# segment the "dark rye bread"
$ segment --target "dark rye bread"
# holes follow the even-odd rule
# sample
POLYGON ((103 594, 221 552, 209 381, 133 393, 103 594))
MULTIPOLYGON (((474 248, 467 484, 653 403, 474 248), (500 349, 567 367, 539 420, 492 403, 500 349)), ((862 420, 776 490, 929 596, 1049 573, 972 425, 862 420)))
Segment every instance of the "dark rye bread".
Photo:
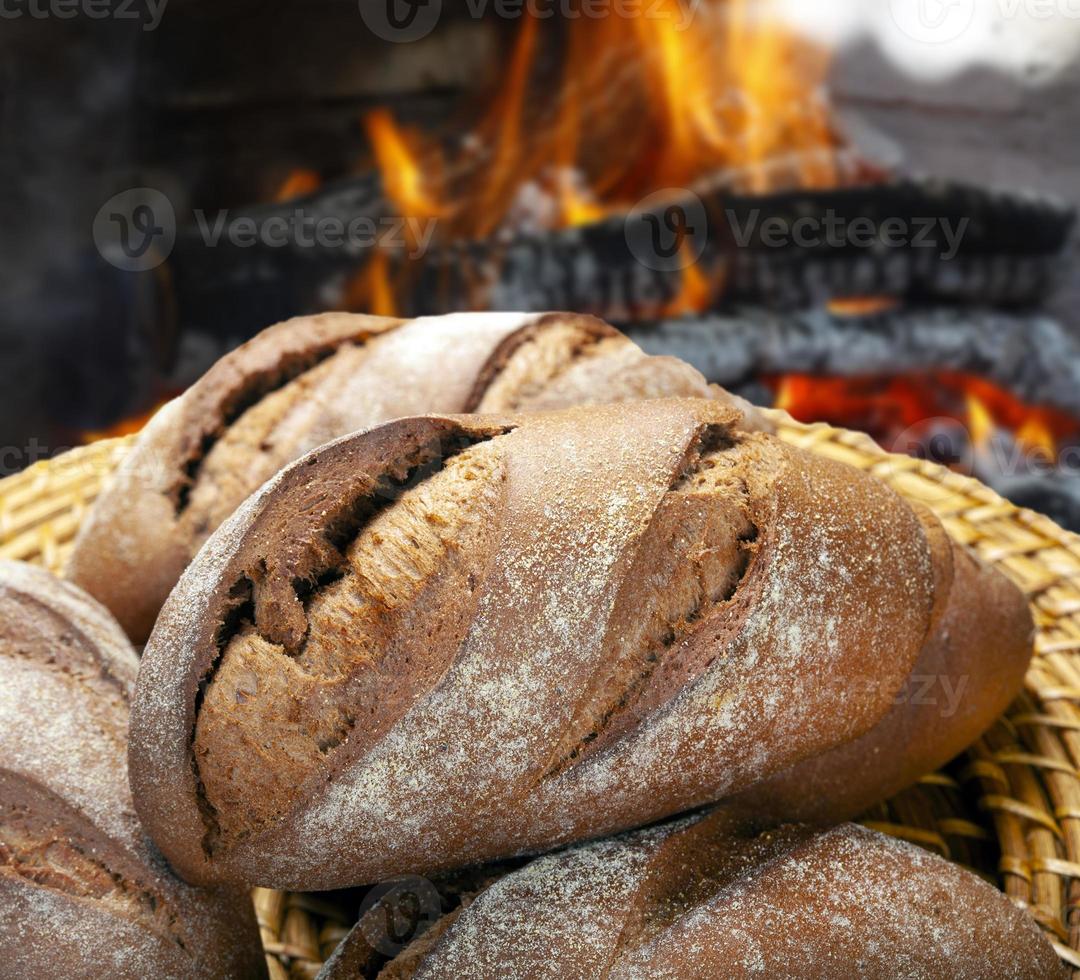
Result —
POLYGON ((250 902, 245 894, 222 895, 190 888, 173 875, 144 836, 135 815, 126 774, 126 748, 129 701, 138 661, 122 631, 103 608, 76 588, 31 565, 0 561, 0 876, 0 975, 14 977, 128 978, 263 977, 266 972, 250 902))
POLYGON ((970 745, 1005 711, 1022 686, 1034 641, 1034 625, 1028 601, 1010 581, 950 539, 928 510, 921 514, 939 558, 939 614, 912 674, 887 715, 865 736, 805 761, 757 785, 733 803, 733 808, 781 819, 833 822, 857 816, 875 803, 892 796, 949 761, 970 745), (895 751, 897 744, 905 747, 903 754, 895 751))
POLYGON ((65 574, 105 604, 136 643, 144 641, 168 592, 208 536, 250 494, 285 465, 326 441, 398 417, 435 412, 516 411, 663 396, 717 397, 738 405, 759 425, 764 424, 746 404, 707 384, 692 367, 671 358, 649 357, 610 326, 594 318, 570 314, 459 314, 408 321, 335 313, 295 319, 270 328, 221 359, 201 380, 152 419, 82 526, 65 574))
POLYGON ((246 882, 301 889, 338 887, 529 852, 637 826, 747 790, 767 777, 865 735, 885 717, 911 673, 934 623, 942 577, 921 515, 873 477, 735 427, 736 414, 711 400, 662 400, 502 419, 432 417, 402 420, 325 445, 273 479, 212 537, 166 603, 141 665, 132 723, 131 772, 139 814, 171 861, 191 880, 246 882))
POLYGON ((371 956, 372 942, 392 955, 394 947, 376 932, 377 922, 360 922, 327 963, 317 980, 492 980, 509 976, 543 980, 703 980, 763 977, 776 980, 1062 980, 1069 975, 1035 921, 992 886, 963 869, 914 846, 848 823, 822 832, 791 823, 762 831, 717 814, 681 821, 544 857, 491 883, 424 931, 397 956, 371 956))

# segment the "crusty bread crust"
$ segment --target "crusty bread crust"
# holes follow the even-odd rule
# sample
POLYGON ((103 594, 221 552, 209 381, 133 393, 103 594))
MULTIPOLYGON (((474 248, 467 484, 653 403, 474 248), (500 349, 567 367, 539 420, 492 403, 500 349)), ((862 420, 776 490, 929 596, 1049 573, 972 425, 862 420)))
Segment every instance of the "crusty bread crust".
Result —
MULTIPOLYGON (((282 472, 223 525, 192 564, 164 608, 141 665, 132 719, 131 775, 141 818, 175 866, 192 880, 246 882, 301 889, 338 887, 537 850, 636 826, 731 795, 801 760, 862 736, 883 718, 913 668, 933 622, 936 582, 930 545, 918 516, 899 496, 868 475, 735 428, 736 414, 713 401, 667 400, 516 417, 431 417, 400 420, 322 447, 282 472), (407 693, 373 732, 364 716, 347 717, 317 764, 297 763, 287 741, 349 712, 348 683, 397 692, 396 680, 379 670, 410 637, 446 638, 447 603, 420 598, 384 618, 369 657, 351 659, 351 622, 323 616, 325 591, 354 588, 356 603, 382 603, 395 575, 350 564, 350 549, 370 524, 395 534, 442 462, 475 444, 498 457, 498 500, 479 573, 460 597, 469 627, 449 652, 410 666, 407 693), (256 793, 229 792, 264 774, 296 786, 284 810, 256 793), (340 629, 340 659, 315 668, 306 641, 340 629), (272 702, 297 724, 252 726, 246 719, 272 702), (703 590, 682 574, 673 552, 700 569, 703 590)), ((415 568, 429 560, 418 536, 415 568)))
POLYGON ((242 501, 283 466, 326 441, 398 417, 435 412, 472 412, 495 388, 504 402, 485 410, 567 407, 572 404, 664 396, 729 398, 689 366, 667 358, 650 358, 612 327, 595 318, 573 314, 459 314, 408 321, 338 313, 298 318, 271 327, 220 360, 205 376, 151 420, 82 525, 65 574, 111 609, 135 643, 146 640, 163 601, 205 539, 242 501))
POLYGON ((1068 973, 1034 920, 996 889, 960 867, 916 847, 848 823, 819 833, 805 826, 785 825, 762 830, 731 823, 722 813, 673 823, 541 858, 489 885, 445 923, 439 921, 384 967, 377 959, 362 973, 353 968, 369 936, 362 927, 353 930, 319 975, 319 980, 493 980, 509 975, 544 980, 602 980, 769 977, 778 980, 893 980, 897 977, 960 980, 1062 980, 1068 973))
POLYGON ((1016 586, 947 536, 937 519, 927 511, 922 516, 931 541, 936 541, 940 557, 934 567, 948 569, 938 589, 941 611, 907 684, 886 716, 867 735, 801 763, 753 788, 731 804, 734 809, 777 818, 830 823, 855 817, 875 803, 893 796, 945 764, 971 745, 998 719, 1021 689, 1033 652, 1034 624, 1028 602, 1016 586))
POLYGON ((122 631, 103 608, 79 590, 36 567, 0 561, 0 663, 4 676, 0 697, 0 968, 5 976, 119 977, 123 978, 213 976, 242 978, 266 975, 250 902, 245 894, 224 895, 193 890, 174 876, 144 835, 135 815, 126 776, 126 744, 129 703, 138 661, 122 631))

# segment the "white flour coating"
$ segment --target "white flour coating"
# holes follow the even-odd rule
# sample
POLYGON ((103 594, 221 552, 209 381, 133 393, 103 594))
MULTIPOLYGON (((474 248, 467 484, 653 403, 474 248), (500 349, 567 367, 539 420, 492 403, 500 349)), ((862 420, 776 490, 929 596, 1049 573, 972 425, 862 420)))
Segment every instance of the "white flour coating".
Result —
POLYGON ((3 733, 5 768, 45 783, 54 792, 67 797, 107 833, 119 840, 131 842, 135 832, 135 819, 128 792, 124 761, 125 743, 122 733, 103 728, 91 706, 85 703, 77 686, 55 671, 18 660, 10 660, 4 665, 5 677, 0 689, 0 729, 3 733), (30 723, 30 719, 49 719, 45 724, 30 723))
POLYGON ((88 637, 99 654, 108 661, 110 670, 127 689, 130 696, 138 666, 138 661, 125 635, 108 611, 80 589, 52 575, 42 568, 18 561, 0 560, 0 589, 14 591, 28 597, 76 623, 79 631, 88 637))
MULTIPOLYGON (((0 640, 4 684, 0 684, 0 736, 5 772, 28 785, 51 791, 107 840, 90 844, 76 835, 70 843, 119 879, 98 898, 80 897, 22 877, 18 870, 0 869, 0 936, 4 942, 4 976, 40 975, 44 945, 52 963, 82 964, 81 976, 154 977, 186 978, 211 966, 204 949, 221 942, 220 931, 229 930, 231 942, 254 942, 253 929, 244 937, 229 901, 192 890, 175 878, 149 846, 136 818, 127 776, 128 697, 139 663, 128 641, 110 615, 87 595, 38 568, 21 563, 0 561, 0 597, 6 604, 7 630, 0 640), (187 952, 175 941, 179 934, 187 944, 187 952), (139 868, 136 879, 126 877, 133 867, 139 868), (142 900, 153 896, 153 910, 142 900)), ((259 961, 241 948, 231 956, 237 963, 259 961)), ((230 973, 219 957, 214 969, 230 973)))
MULTIPOLYGON (((465 826, 479 819, 478 801, 487 799, 497 809, 504 785, 520 785, 548 757, 552 734, 567 722, 573 704, 566 698, 551 697, 561 675, 576 663, 587 663, 602 641, 618 583, 613 569, 644 525, 625 518, 627 510, 648 516, 666 490, 666 481, 628 480, 623 474, 634 471, 633 446, 608 446, 607 472, 596 474, 595 445, 570 434, 560 441, 559 467, 533 460, 514 486, 525 489, 520 519, 534 523, 536 535, 508 534, 498 552, 495 567, 458 660, 441 685, 411 710, 365 760, 330 786, 322 802, 304 815, 299 846, 313 847, 343 821, 365 824, 370 849, 406 856, 431 820, 416 798, 441 798, 440 819, 465 826), (459 754, 438 751, 437 744, 462 742, 448 733, 472 728, 464 766, 459 754), (609 491, 595 497, 565 492, 576 480, 595 480, 609 491), (467 777, 468 797, 451 792, 467 777), (522 619, 520 611, 535 601, 535 614, 522 619)), ((678 457, 668 454, 669 469, 678 457)), ((516 437, 504 436, 508 447, 516 437)), ((687 427, 679 445, 690 435, 687 427)))
MULTIPOLYGON (((542 858, 503 878, 481 893, 461 914, 421 963, 414 980, 488 980, 513 969, 520 976, 587 980, 681 980, 688 976, 744 978, 843 980, 856 976, 870 980, 1055 980, 1065 973, 1036 924, 998 891, 967 872, 911 845, 850 824, 813 835, 805 832, 704 883, 687 912, 668 907, 651 876, 666 861, 688 873, 670 846, 698 821, 687 820, 542 858)), ((693 846, 703 851, 723 846, 724 828, 716 827, 693 846)), ((680 893, 676 878, 663 888, 668 896, 680 893)))
POLYGON ((338 380, 330 394, 332 400, 324 417, 291 457, 346 433, 368 428, 393 418, 439 412, 455 413, 464 411, 479 373, 498 344, 516 331, 539 319, 539 315, 492 313, 463 313, 415 319, 372 339, 365 346, 363 369, 338 380))
MULTIPOLYGON (((4 680, 0 687, 0 729, 5 769, 38 782, 71 801, 106 833, 135 850, 138 833, 126 777, 126 708, 118 718, 115 706, 97 703, 77 679, 53 665, 22 653, 11 641, 0 637, 0 657, 3 661, 4 680)), ((0 561, 0 592, 25 608, 29 624, 42 608, 72 623, 71 644, 87 643, 80 658, 92 669, 107 670, 116 677, 119 688, 116 699, 128 697, 138 665, 134 653, 114 622, 94 601, 40 569, 21 563, 0 561)))
MULTIPOLYGON (((835 690, 847 702, 844 715, 824 711, 815 686, 840 673, 837 668, 852 642, 836 599, 843 591, 836 581, 849 582, 856 571, 875 573, 889 563, 915 570, 915 582, 925 583, 930 575, 929 554, 916 538, 897 533, 881 550, 853 549, 848 544, 854 522, 879 542, 895 518, 887 511, 854 518, 835 493, 843 488, 825 486, 810 474, 788 472, 787 479, 800 480, 813 501, 811 522, 789 520, 776 528, 775 549, 762 590, 739 636, 714 668, 618 745, 568 771, 563 779, 540 789, 561 796, 555 807, 565 808, 584 783, 604 799, 605 808, 647 797, 661 781, 684 780, 688 793, 698 786, 697 803, 717 798, 760 776, 770 751, 752 734, 780 725, 783 731, 798 732, 804 752, 812 751, 815 728, 823 714, 833 731, 839 718, 846 719, 850 729, 833 740, 842 741, 880 716, 883 706, 868 716, 856 684, 849 699, 842 685, 835 690), (707 784, 701 777, 702 761, 687 753, 687 745, 707 745, 713 760, 713 781, 707 784), (804 555, 830 555, 827 565, 802 560, 804 555)), ((875 631, 862 642, 873 657, 886 655, 903 625, 887 617, 866 617, 856 605, 847 615, 875 631)), ((903 676, 894 679, 885 693, 891 698, 903 676)), ((881 668, 872 662, 861 669, 875 675, 881 668)))
POLYGON ((849 824, 821 833, 806 845, 745 875, 682 918, 613 973, 612 978, 675 979, 685 975, 676 964, 688 957, 716 963, 718 948, 735 977, 760 975, 798 980, 811 962, 820 977, 900 978, 904 980, 1034 980, 1061 977, 1064 971, 1034 922, 993 887, 960 868, 907 843, 849 824))
MULTIPOLYGON (((219 857, 260 882, 299 888, 336 887, 423 866, 469 862, 599 835, 705 803, 869 729, 887 710, 922 646, 932 598, 929 550, 913 513, 891 490, 854 471, 807 457, 755 435, 764 462, 749 477, 765 510, 760 538, 765 563, 749 575, 755 590, 746 621, 717 648, 715 660, 640 724, 551 778, 545 778, 589 677, 598 669, 613 609, 640 542, 701 425, 727 423, 731 415, 715 403, 666 401, 537 415, 500 439, 508 463, 500 542, 478 594, 477 612, 455 661, 439 683, 410 707, 376 745, 308 797, 286 820, 222 847, 219 857), (884 675, 883 689, 867 691, 861 686, 884 675), (326 861, 326 841, 335 841, 335 862, 326 861)), ((190 769, 192 710, 179 680, 192 672, 202 617, 251 521, 278 491, 284 475, 267 485, 221 528, 191 566, 163 612, 139 682, 140 778, 162 794, 190 769)), ((191 783, 175 805, 155 805, 164 834, 202 835, 191 783)), ((284 473, 303 473, 304 459, 284 473)))
POLYGON ((414 980, 441 977, 497 976, 512 963, 515 973, 540 980, 603 975, 622 934, 627 914, 645 877, 654 843, 664 839, 672 832, 667 828, 637 836, 632 844, 622 840, 609 840, 554 856, 540 858, 489 886, 461 915, 442 940, 430 967, 417 970, 414 980))

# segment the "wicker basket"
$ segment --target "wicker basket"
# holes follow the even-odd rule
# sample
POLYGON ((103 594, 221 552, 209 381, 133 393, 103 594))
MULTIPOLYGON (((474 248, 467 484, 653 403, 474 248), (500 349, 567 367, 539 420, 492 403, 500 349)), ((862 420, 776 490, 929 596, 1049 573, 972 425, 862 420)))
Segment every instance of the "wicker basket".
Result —
MULTIPOLYGON (((907 497, 932 507, 955 538, 1006 573, 1029 597, 1038 625, 1037 650, 1022 696, 986 736, 944 772, 934 773, 864 817, 865 824, 923 846, 978 871, 1028 911, 1051 938, 1061 958, 1080 976, 1080 538, 1062 530, 1045 517, 1019 509, 974 480, 920 460, 884 454, 867 436, 819 425, 806 427, 776 414, 784 440, 872 472, 907 497)), ((76 450, 0 482, 0 557, 24 559, 59 570, 81 519, 129 442, 113 439, 76 450)), ((256 889, 254 898, 272 978, 311 978, 350 926, 349 913, 331 897, 256 889)))

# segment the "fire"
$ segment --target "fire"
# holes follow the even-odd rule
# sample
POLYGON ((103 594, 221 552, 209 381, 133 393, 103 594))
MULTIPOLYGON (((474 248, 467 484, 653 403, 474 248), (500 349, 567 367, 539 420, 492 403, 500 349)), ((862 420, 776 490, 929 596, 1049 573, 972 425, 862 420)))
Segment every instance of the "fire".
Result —
POLYGON ((385 193, 401 210, 403 215, 425 218, 436 218, 442 216, 442 208, 431 195, 425 185, 425 175, 418 158, 419 135, 398 128, 388 110, 378 109, 369 113, 363 120, 376 155, 376 162, 382 175, 385 193))
MULTIPOLYGON (((658 315, 662 317, 673 317, 701 311, 710 307, 722 284, 711 277, 698 265, 691 261, 683 267, 680 287, 675 296, 662 307, 658 315)), ((689 249, 688 243, 684 242, 681 248, 684 253, 689 249)))
POLYGON ((449 239, 484 239, 504 228, 562 228, 593 222, 611 213, 623 213, 645 196, 663 188, 699 188, 719 184, 744 190, 834 186, 841 181, 838 154, 841 144, 822 90, 830 60, 827 52, 783 26, 771 0, 718 0, 714 4, 683 0, 651 0, 635 14, 597 16, 584 9, 559 33, 533 14, 525 15, 498 82, 498 94, 466 138, 453 146, 400 126, 386 109, 367 114, 365 122, 387 193, 404 216, 440 217, 439 234, 449 239), (552 39, 566 42, 562 48, 552 48, 552 39))
POLYGON ((101 429, 85 430, 78 432, 74 441, 78 444, 83 445, 98 441, 130 435, 139 432, 153 416, 180 391, 175 391, 167 397, 160 399, 149 409, 121 419, 114 423, 101 429))
POLYGON ((302 168, 292 170, 274 194, 273 200, 280 203, 308 195, 318 189, 321 184, 321 178, 314 170, 302 168))
POLYGON ((997 427, 989 407, 974 393, 969 391, 966 398, 967 423, 971 441, 975 447, 983 447, 989 444, 997 427))
POLYGON ((831 300, 827 304, 828 311, 833 315, 839 317, 865 317, 898 309, 899 301, 894 297, 846 297, 831 300))
POLYGON ((388 256, 385 249, 379 247, 347 285, 343 302, 347 309, 363 309, 372 315, 385 316, 397 316, 399 312, 388 256))
POLYGON ((826 421, 837 426, 867 431, 887 448, 899 445, 902 435, 932 420, 952 419, 966 428, 971 448, 986 448, 997 435, 1013 439, 1027 454, 1037 453, 1053 461, 1063 446, 1080 444, 1080 421, 1057 408, 1028 404, 987 379, 958 372, 930 371, 889 377, 871 376, 844 378, 793 374, 765 379, 775 394, 775 404, 803 422, 826 421))
POLYGON ((1017 441, 1031 453, 1041 453, 1046 457, 1052 459, 1056 458, 1058 453, 1058 444, 1054 434, 1045 420, 1036 415, 1025 420, 1016 434, 1017 441))

